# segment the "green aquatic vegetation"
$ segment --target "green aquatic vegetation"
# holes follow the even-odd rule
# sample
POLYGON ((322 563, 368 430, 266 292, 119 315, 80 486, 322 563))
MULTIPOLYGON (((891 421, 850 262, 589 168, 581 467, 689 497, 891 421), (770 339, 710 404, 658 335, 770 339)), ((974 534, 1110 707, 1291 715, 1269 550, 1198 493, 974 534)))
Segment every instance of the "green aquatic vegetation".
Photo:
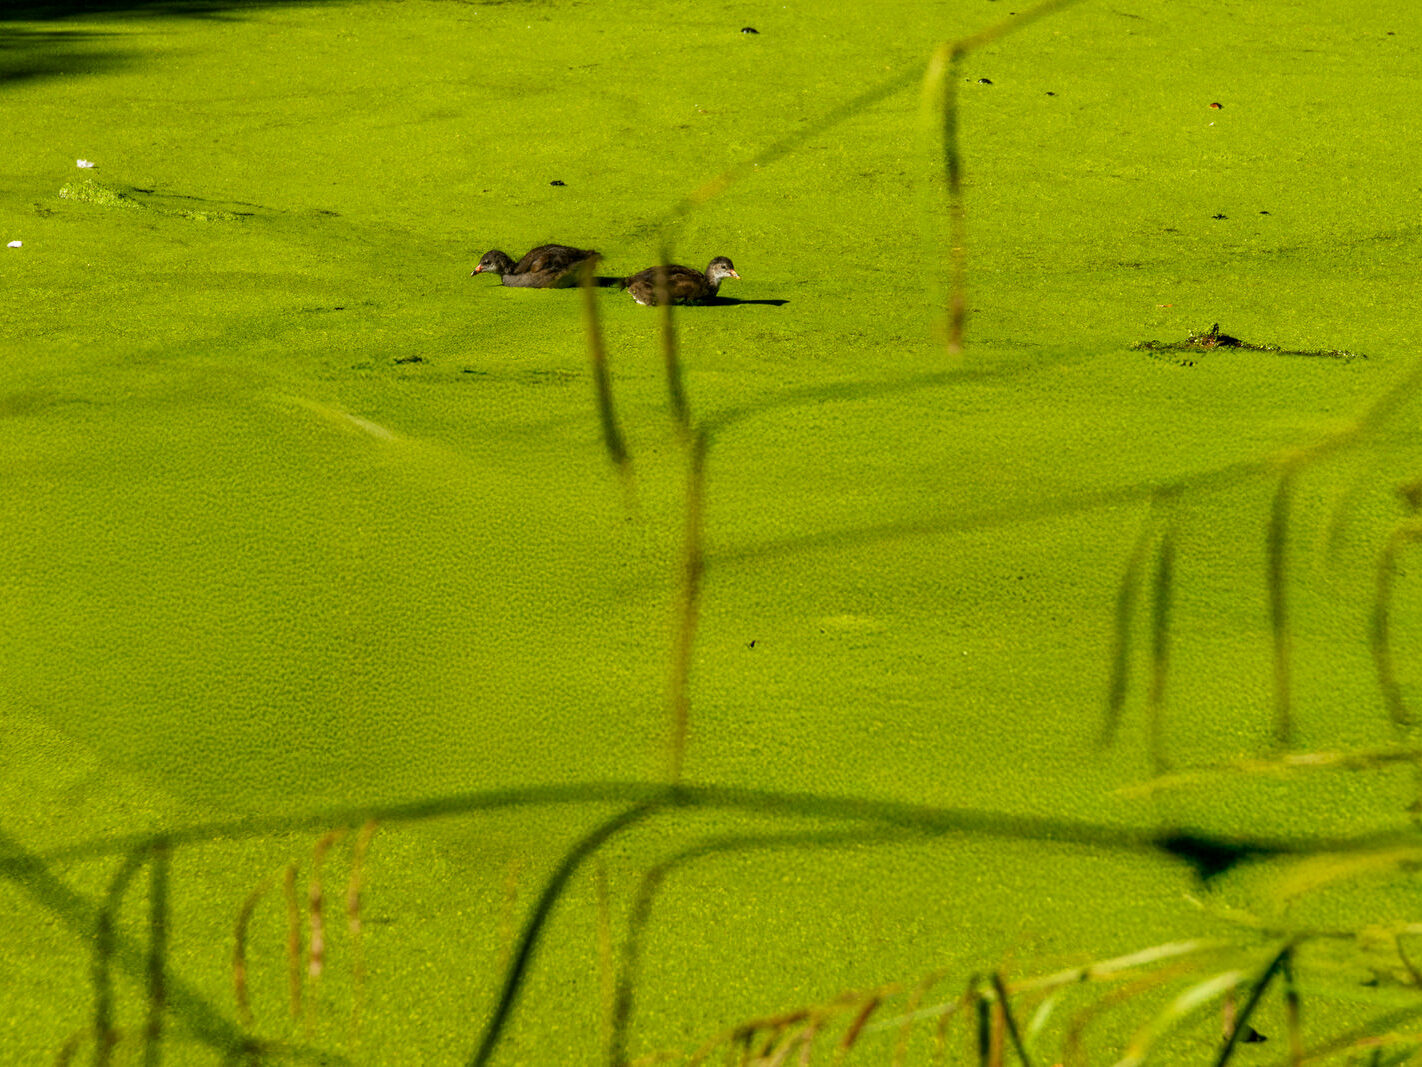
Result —
POLYGON ((1416 994, 1413 903, 1417 598, 1418 363, 1401 281, 1415 265, 1417 144, 1385 133, 1414 125, 1409 8, 1033 5, 907 0, 643 20, 582 3, 108 3, 86 15, 59 1, 27 6, 22 75, 0 80, 0 106, 14 114, 1 207, 8 323, 0 345, 0 448, 4 493, 3 962, 26 976, 0 993, 0 1046, 26 1060, 620 1062, 741 1052, 764 1061, 935 1063, 967 1047, 982 1061, 1246 1062, 1250 1032, 1321 1057, 1406 1047, 1416 994), (481 251, 555 240, 601 249, 607 274, 728 253, 744 277, 733 302, 650 313, 609 288, 516 292, 468 275, 481 251), (1210 374, 1180 374, 1125 347, 1218 318, 1244 338, 1290 338, 1294 353, 1210 331, 1150 354, 1195 358, 1210 374))

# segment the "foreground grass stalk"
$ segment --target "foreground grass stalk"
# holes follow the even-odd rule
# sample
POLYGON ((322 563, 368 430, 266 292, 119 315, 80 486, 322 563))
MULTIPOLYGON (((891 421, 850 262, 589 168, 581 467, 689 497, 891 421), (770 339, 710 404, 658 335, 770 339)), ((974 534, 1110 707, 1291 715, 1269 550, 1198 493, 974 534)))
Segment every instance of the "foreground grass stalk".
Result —
POLYGON ((232 961, 234 996, 238 1018, 242 1025, 250 1027, 255 1020, 250 1006, 247 977, 246 950, 249 925, 256 906, 261 898, 274 883, 275 877, 269 877, 257 886, 248 896, 240 907, 234 927, 234 945, 232 961))
POLYGON ((1249 999, 1235 1021, 1216 1062, 1216 1067, 1225 1067, 1246 1030, 1250 1019, 1273 978, 1284 969, 1289 968, 1291 974, 1291 961, 1295 946, 1291 941, 1270 962, 1252 988, 1249 999))
POLYGON ((478 1046, 469 1061, 471 1067, 479 1067, 488 1063, 516 1003, 527 970, 530 965, 544 926, 568 881, 586 859, 597 851, 607 840, 659 810, 659 804, 644 803, 628 808, 602 823, 576 843, 568 852, 550 877, 526 922, 515 953, 509 965, 497 1004, 488 1021, 478 1046))

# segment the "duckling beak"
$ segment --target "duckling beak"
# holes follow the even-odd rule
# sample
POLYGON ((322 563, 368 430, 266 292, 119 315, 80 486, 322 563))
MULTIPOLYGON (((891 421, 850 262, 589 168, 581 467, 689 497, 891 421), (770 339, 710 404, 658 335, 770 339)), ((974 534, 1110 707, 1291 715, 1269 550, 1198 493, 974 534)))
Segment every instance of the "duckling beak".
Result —
POLYGON ((740 279, 740 276, 736 270, 732 269, 728 272, 728 276, 733 278, 740 279))
POLYGON ((480 265, 477 265, 471 273, 471 276, 477 275, 483 271, 483 267, 481 263, 480 265))

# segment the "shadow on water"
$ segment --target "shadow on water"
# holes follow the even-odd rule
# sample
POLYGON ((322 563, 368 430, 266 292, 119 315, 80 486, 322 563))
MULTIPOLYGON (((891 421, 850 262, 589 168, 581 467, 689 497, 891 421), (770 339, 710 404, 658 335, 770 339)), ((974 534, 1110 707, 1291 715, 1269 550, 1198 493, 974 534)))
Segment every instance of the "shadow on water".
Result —
POLYGON ((699 303, 703 306, 765 305, 778 307, 783 306, 790 301, 783 299, 743 299, 718 295, 704 299, 699 303))
POLYGON ((0 22, 0 88, 9 87, 38 78, 99 73, 123 63, 123 54, 106 46, 106 41, 117 35, 73 29, 38 29, 4 26, 0 22))
POLYGON ((0 5, 0 22, 51 21, 84 16, 129 16, 218 18, 258 9, 282 6, 317 6, 330 0, 10 0, 0 5))

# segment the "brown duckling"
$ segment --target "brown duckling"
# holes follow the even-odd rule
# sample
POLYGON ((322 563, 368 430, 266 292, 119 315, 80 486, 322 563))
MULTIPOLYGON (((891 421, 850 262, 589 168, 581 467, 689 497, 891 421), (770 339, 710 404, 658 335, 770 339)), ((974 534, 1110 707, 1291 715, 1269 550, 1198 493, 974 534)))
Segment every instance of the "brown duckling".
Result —
POLYGON ((577 284, 577 268, 590 258, 599 255, 595 251, 578 249, 563 245, 549 244, 536 247, 515 264, 507 254, 498 250, 491 250, 482 257, 471 274, 489 273, 499 274, 503 285, 519 287, 569 287, 577 284))
MULTIPOLYGON (((722 279, 740 277, 729 258, 721 256, 711 260, 705 273, 680 265, 667 265, 665 287, 671 304, 693 304, 715 297, 722 279)), ((622 284, 639 304, 650 306, 658 304, 658 267, 652 267, 626 278, 622 284)))

